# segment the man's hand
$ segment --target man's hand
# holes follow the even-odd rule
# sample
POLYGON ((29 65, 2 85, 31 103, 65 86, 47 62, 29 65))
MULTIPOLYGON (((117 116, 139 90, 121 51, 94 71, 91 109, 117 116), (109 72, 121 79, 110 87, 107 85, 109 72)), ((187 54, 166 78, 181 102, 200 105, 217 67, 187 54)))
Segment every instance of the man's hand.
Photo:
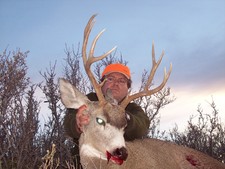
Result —
POLYGON ((85 111, 87 107, 86 105, 82 105, 81 108, 80 106, 76 115, 77 130, 80 132, 84 131, 83 130, 82 128, 83 126, 88 124, 90 120, 89 115, 84 113, 84 111, 85 111))

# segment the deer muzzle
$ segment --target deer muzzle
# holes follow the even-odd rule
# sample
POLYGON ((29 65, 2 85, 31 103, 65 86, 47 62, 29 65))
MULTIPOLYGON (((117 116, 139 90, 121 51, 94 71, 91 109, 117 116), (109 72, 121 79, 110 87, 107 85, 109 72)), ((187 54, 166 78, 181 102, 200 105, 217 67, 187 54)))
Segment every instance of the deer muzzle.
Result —
POLYGON ((107 150, 106 152, 108 163, 109 161, 109 160, 119 165, 123 164, 124 160, 125 162, 128 156, 127 149, 124 147, 120 148, 115 149, 112 153, 109 153, 107 150))

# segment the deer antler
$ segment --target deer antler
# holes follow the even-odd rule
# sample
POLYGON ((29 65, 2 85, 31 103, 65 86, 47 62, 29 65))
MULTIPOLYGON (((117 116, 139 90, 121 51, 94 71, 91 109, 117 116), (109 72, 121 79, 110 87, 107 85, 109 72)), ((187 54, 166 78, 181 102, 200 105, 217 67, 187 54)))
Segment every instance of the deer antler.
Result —
POLYGON ((93 56, 94 54, 95 47, 98 40, 105 30, 104 28, 99 34, 98 32, 97 36, 94 39, 91 46, 88 57, 87 56, 86 52, 89 36, 94 25, 94 19, 96 16, 96 14, 89 19, 84 31, 84 36, 82 50, 82 56, 85 70, 94 88, 96 93, 99 100, 99 104, 102 105, 106 102, 106 101, 103 94, 101 90, 101 88, 105 81, 104 81, 100 84, 97 82, 93 74, 92 73, 90 68, 92 63, 103 59, 116 49, 116 47, 113 48, 104 54, 100 56, 96 57, 93 56))
POLYGON ((152 66, 151 71, 145 86, 143 90, 143 91, 134 94, 126 97, 122 102, 121 105, 121 107, 125 109, 129 102, 139 97, 145 96, 149 96, 159 91, 164 87, 168 80, 172 70, 172 64, 170 64, 170 68, 168 74, 166 71, 166 67, 164 70, 164 77, 162 83, 157 87, 153 89, 149 89, 153 79, 156 71, 161 62, 162 59, 164 55, 164 51, 163 50, 159 60, 156 63, 155 54, 154 43, 153 41, 152 48, 152 66))

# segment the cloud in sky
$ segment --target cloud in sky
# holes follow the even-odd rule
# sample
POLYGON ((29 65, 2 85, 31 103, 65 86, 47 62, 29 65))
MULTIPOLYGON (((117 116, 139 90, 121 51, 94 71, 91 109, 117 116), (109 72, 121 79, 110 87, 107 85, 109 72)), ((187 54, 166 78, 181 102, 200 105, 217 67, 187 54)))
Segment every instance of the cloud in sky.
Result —
MULTIPOLYGON (((151 44, 154 39, 156 51, 156 56, 159 57, 162 50, 165 50, 165 56, 157 74, 155 82, 159 83, 162 77, 163 67, 169 68, 170 61, 173 65, 173 71, 168 83, 177 99, 174 103, 165 108, 175 119, 179 120, 180 113, 187 115, 197 108, 197 104, 203 102, 213 96, 221 111, 225 111, 222 101, 225 96, 224 86, 225 82, 225 12, 224 8, 225 4, 225 0, 219 0, 215 1, 209 0, 193 0, 185 1, 175 0, 171 1, 163 0, 155 1, 151 0, 137 1, 119 1, 121 0, 107 1, 102 0, 89 2, 87 1, 32 1, 24 0, 18 1, 14 0, 8 1, 4 0, 0 2, 0 51, 3 51, 7 46, 9 51, 19 48, 23 51, 29 50, 28 60, 29 72, 34 81, 40 81, 41 77, 39 71, 44 70, 48 67, 50 62, 54 63, 56 59, 60 71, 60 67, 63 63, 65 44, 69 46, 76 45, 80 42, 82 42, 84 26, 91 15, 98 12, 96 23, 91 36, 92 37, 105 27, 106 31, 98 42, 96 50, 96 55, 101 54, 106 51, 117 45, 117 54, 122 53, 125 60, 129 61, 128 65, 130 66, 133 77, 134 85, 137 85, 144 68, 149 70, 151 63, 151 44)), ((162 110, 162 118, 165 116, 169 123, 169 117, 162 110)))

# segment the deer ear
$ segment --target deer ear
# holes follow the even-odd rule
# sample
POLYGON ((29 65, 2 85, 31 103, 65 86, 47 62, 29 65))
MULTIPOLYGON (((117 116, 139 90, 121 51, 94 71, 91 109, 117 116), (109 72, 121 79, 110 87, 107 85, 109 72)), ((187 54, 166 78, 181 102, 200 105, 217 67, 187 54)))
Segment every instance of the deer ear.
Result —
POLYGON ((86 96, 80 92, 68 81, 62 78, 60 78, 59 81, 59 87, 61 98, 62 103, 63 103, 66 108, 72 108, 77 109, 81 106, 85 104, 86 106, 88 102, 90 102, 86 96))

